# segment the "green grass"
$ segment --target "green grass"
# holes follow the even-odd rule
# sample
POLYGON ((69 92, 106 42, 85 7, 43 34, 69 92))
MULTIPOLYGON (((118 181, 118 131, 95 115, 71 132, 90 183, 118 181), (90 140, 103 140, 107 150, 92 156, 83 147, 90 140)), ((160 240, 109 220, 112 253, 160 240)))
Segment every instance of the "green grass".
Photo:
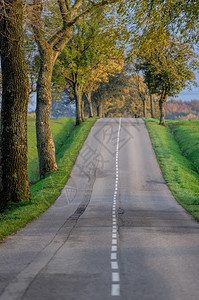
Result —
MULTIPOLYGON (((0 239, 14 232, 25 225, 32 220, 36 218, 52 204, 60 194, 60 189, 62 189, 70 176, 70 173, 76 158, 91 128, 97 119, 89 119, 73 129, 74 123, 70 124, 70 122, 60 118, 58 121, 51 121, 52 131, 55 136, 55 143, 57 147, 56 158, 58 166, 58 170, 47 175, 46 178, 31 185, 31 191, 32 197, 31 201, 24 201, 18 204, 10 204, 4 212, 2 213, 0 223, 0 239)), ((31 124, 34 120, 29 120, 29 149, 34 148, 32 156, 30 159, 30 165, 35 159, 35 144, 30 139, 33 128, 31 124)), ((35 179, 33 172, 31 177, 35 179)))
POLYGON ((167 121, 167 126, 166 127, 158 125, 158 121, 147 118, 145 120, 154 150, 165 180, 176 200, 199 221, 199 175, 198 171, 199 161, 199 121, 167 121))
MULTIPOLYGON (((28 171, 29 181, 32 183, 39 180, 39 166, 37 153, 36 140, 35 118, 35 115, 29 115, 28 118, 28 171)), ((58 154, 67 137, 69 134, 73 129, 75 125, 75 123, 74 119, 66 118, 61 118, 57 120, 51 120, 51 127, 52 135, 54 140, 56 152, 56 154, 58 154)))
POLYGON ((198 120, 194 120, 192 121, 185 121, 175 122, 170 124, 170 122, 168 123, 171 130, 173 134, 175 139, 184 155, 193 163, 199 173, 199 122, 198 120))

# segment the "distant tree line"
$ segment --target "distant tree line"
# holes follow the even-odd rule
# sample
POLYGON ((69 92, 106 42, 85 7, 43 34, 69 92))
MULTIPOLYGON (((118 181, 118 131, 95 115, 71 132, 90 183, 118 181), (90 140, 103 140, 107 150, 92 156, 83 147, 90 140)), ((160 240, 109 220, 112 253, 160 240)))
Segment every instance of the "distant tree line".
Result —
POLYGON ((168 101, 165 108, 166 117, 167 119, 178 120, 198 120, 199 118, 199 100, 197 100, 185 101, 172 99, 168 101))

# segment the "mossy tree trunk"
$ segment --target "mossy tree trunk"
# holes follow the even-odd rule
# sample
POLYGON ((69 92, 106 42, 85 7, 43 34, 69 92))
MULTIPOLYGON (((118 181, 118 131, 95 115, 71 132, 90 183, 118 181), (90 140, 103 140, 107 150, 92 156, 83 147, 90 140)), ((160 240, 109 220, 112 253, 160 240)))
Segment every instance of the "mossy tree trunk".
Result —
POLYGON ((81 100, 81 112, 82 122, 86 121, 85 120, 84 107, 84 102, 85 101, 81 100))
POLYGON ((78 125, 83 122, 82 117, 82 95, 83 95, 81 87, 79 86, 77 82, 75 82, 74 90, 76 103, 76 125, 78 125))
POLYGON ((26 200, 30 199, 30 191, 28 181, 27 152, 27 109, 29 98, 29 82, 27 74, 25 58, 23 34, 23 26, 22 22, 23 16, 23 0, 9 0, 2 16, 1 25, 1 56, 2 78, 2 98, 1 121, 1 172, 2 170, 1 198, 0 209, 4 208, 8 201, 18 202, 22 200, 26 200))
POLYGON ((151 114, 151 118, 154 118, 154 109, 153 96, 154 95, 150 94, 150 100, 151 114))
MULTIPOLYGON (((51 95, 50 91, 52 72, 56 59, 61 53, 71 37, 71 33, 74 26, 79 20, 95 11, 99 8, 112 3, 117 2, 117 0, 104 0, 97 3, 93 2, 90 7, 84 9, 84 5, 82 0, 72 1, 58 0, 59 11, 62 18, 62 26, 57 28, 57 30, 53 36, 46 31, 48 29, 44 26, 42 13, 43 7, 43 0, 32 0, 29 6, 30 10, 30 19, 36 43, 38 47, 40 58, 40 69, 37 87, 37 111, 36 109, 37 117, 36 123, 37 133, 37 143, 40 166, 40 176, 41 178, 45 177, 46 172, 53 171, 57 169, 55 157, 55 149, 50 128, 50 117, 49 117, 51 102, 51 95)), ((81 105, 78 101, 77 106, 78 115, 77 118, 77 124, 81 123, 81 105)))
POLYGON ((102 118, 103 116, 103 103, 101 102, 99 102, 97 112, 98 110, 98 117, 102 118))
POLYGON ((161 125, 165 125, 165 109, 166 101, 168 96, 166 91, 163 91, 163 92, 160 98, 159 102, 160 116, 160 120, 159 124, 161 125))
POLYGON ((40 69, 37 84, 37 95, 36 118, 36 124, 37 144, 38 156, 39 160, 40 178, 44 178, 46 173, 52 171, 56 171, 57 167, 55 156, 55 148, 54 143, 51 132, 50 125, 50 110, 52 101, 51 90, 51 81, 53 66, 54 65, 53 60, 53 55, 52 51, 46 51, 46 53, 42 56, 40 64, 40 69))
MULTIPOLYGON (((41 0, 34 0, 33 3, 32 10, 31 23, 34 35, 38 48, 40 56, 40 68, 38 76, 37 85, 37 96, 36 119, 36 124, 37 146, 38 153, 40 174, 40 178, 44 178, 46 173, 57 170, 57 166, 55 156, 55 148, 54 143, 51 132, 50 125, 50 110, 52 101, 51 90, 51 85, 52 73, 55 62, 58 56, 62 51, 65 46, 70 39, 71 33, 72 28, 65 29, 64 38, 63 37, 60 30, 59 34, 56 34, 49 40, 46 39, 42 25, 42 19, 41 15, 42 11, 42 4, 41 0)), ((69 17, 69 21, 71 20, 69 17)))
POLYGON ((89 116, 90 118, 93 117, 94 113, 93 115, 93 108, 91 94, 92 96, 92 91, 89 91, 87 95, 87 99, 89 104, 89 116))
POLYGON ((146 99, 144 98, 142 98, 143 108, 143 117, 146 117, 146 99))

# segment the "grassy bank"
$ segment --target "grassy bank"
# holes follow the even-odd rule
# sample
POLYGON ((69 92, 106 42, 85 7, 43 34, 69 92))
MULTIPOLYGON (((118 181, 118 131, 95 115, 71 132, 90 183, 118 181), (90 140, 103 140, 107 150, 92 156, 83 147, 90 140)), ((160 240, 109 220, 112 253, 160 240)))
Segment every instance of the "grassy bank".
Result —
MULTIPOLYGON (((25 201, 18 204, 10 204, 1 216, 0 225, 0 239, 14 232, 18 229, 24 226, 29 222, 37 217, 49 207, 56 199, 60 194, 59 190, 63 188, 69 178, 72 167, 79 152, 91 128, 94 124, 96 120, 94 119, 89 119, 80 125, 74 128, 74 122, 73 122, 62 119, 60 120, 51 122, 52 131, 55 136, 56 152, 56 158, 58 166, 58 171, 47 174, 46 178, 31 185, 31 191, 32 197, 31 201, 25 201)), ((32 158, 28 157, 31 165, 34 166, 35 162, 35 150, 36 152, 35 143, 31 141, 36 137, 31 135, 30 130, 34 130, 30 126, 29 122, 29 155, 32 154, 32 158)), ((38 180, 37 168, 34 171, 30 170, 31 180, 38 180)), ((32 123, 35 120, 31 120, 32 123)))
POLYGON ((199 121, 197 120, 193 120, 191 121, 184 121, 172 122, 168 122, 169 127, 174 136, 175 139, 184 155, 185 156, 193 163, 199 173, 199 121))
MULTIPOLYGON (((35 118, 35 116, 33 115, 29 115, 28 118, 28 172, 29 180, 30 182, 34 182, 39 180, 39 166, 37 153, 36 140, 35 118)), ((75 125, 75 121, 74 119, 66 118, 61 118, 57 120, 51 119, 51 127, 52 135, 54 140, 56 152, 56 154, 58 154, 67 137, 73 129, 75 125)))
POLYGON ((157 125, 158 121, 150 119, 145 119, 146 124, 151 140, 155 152, 165 180, 176 200, 199 221, 199 175, 198 171, 199 161, 199 121, 167 121, 167 127, 157 125))

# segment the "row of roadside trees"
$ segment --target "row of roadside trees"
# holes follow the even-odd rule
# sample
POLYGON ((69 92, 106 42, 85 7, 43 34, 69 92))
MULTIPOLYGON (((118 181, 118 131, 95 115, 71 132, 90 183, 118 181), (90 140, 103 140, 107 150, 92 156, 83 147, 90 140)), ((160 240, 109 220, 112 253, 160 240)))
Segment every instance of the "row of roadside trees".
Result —
MULTIPOLYGON (((156 28, 152 32, 159 32, 159 40, 152 38, 154 45, 151 49, 157 49, 156 45, 167 44, 170 40, 171 24, 175 24, 175 30, 179 32, 181 15, 183 19, 184 32, 189 32, 191 37, 195 40, 196 27, 198 16, 198 3, 193 1, 184 1, 177 10, 172 9, 177 5, 178 1, 171 0, 165 1, 143 1, 101 0, 97 1, 69 0, 51 0, 47 1, 37 0, 26 1, 18 0, 1 0, 0 12, 1 24, 1 51, 2 85, 1 138, 1 169, 0 182, 1 210, 10 201, 17 202, 31 197, 29 188, 27 172, 27 109, 30 88, 29 81, 32 73, 37 80, 36 88, 37 94, 36 121, 37 143, 40 171, 40 177, 44 178, 46 173, 57 169, 55 157, 55 149, 50 128, 50 110, 52 99, 51 90, 55 88, 71 90, 75 97, 77 115, 76 120, 77 124, 81 123, 84 117, 82 113, 82 95, 85 94, 90 104, 90 113, 92 117, 92 106, 91 95, 97 95, 97 90, 102 87, 102 83, 109 81, 109 76, 122 71, 124 64, 125 42, 128 49, 137 49, 138 45, 145 45, 141 50, 134 54, 138 69, 142 70, 144 77, 151 94, 158 94, 158 90, 150 87, 155 85, 155 80, 151 74, 147 77, 146 61, 152 58, 152 54, 142 55, 147 47, 143 40, 146 36, 146 28, 156 28), (28 61, 26 57, 24 43, 24 28, 26 28, 25 34, 26 42, 29 46, 28 61), (153 80, 154 85, 147 80, 150 76, 153 80), (27 61, 30 74, 27 73, 27 61)), ((130 58, 130 63, 134 62, 130 58)))

